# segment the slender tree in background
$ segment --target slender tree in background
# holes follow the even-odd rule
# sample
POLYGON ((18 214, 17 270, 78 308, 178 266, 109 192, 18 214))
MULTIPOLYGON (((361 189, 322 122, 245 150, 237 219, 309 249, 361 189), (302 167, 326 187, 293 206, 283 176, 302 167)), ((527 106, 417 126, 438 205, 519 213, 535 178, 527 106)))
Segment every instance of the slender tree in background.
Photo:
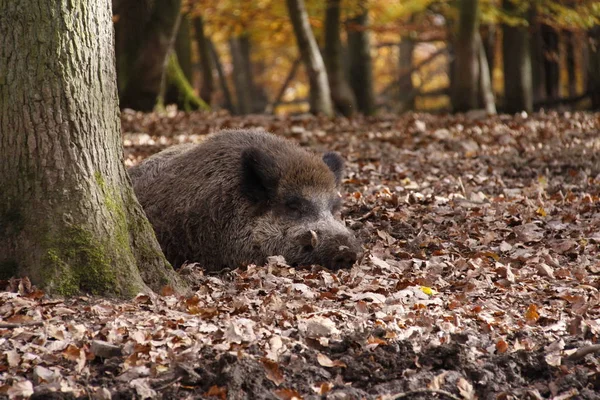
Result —
POLYGON ((225 102, 225 108, 233 114, 238 113, 233 102, 230 89, 225 75, 224 69, 220 60, 220 57, 215 45, 211 40, 208 40, 208 44, 210 49, 211 55, 214 61, 225 102))
POLYGON ((340 4, 341 0, 327 0, 325 19, 325 44, 323 54, 324 61, 327 69, 332 99, 337 109, 345 116, 351 116, 356 110, 356 100, 353 92, 346 79, 345 71, 342 66, 342 45, 340 37, 340 4))
POLYGON ((566 64, 568 80, 568 96, 572 97, 576 96, 577 92, 576 70, 575 51, 575 42, 576 38, 572 31, 568 30, 565 30, 564 33, 566 53, 566 64))
POLYGON ((478 0, 460 0, 459 5, 459 15, 458 30, 454 44, 455 60, 452 79, 452 105, 455 112, 462 112, 478 108, 479 78, 479 68, 480 40, 478 40, 479 18, 480 20, 479 11, 478 0))
POLYGON ((176 55, 182 72, 188 81, 191 82, 193 77, 192 74, 193 69, 192 62, 192 49, 191 20, 189 14, 183 14, 181 18, 175 40, 174 51, 176 55))
POLYGON ((213 65, 210 46, 208 39, 205 34, 203 16, 196 16, 193 21, 195 37, 198 48, 198 52, 200 60, 202 77, 202 83, 200 93, 201 98, 209 105, 212 103, 212 99, 214 88, 213 69, 213 65))
POLYGON ((8 100, 0 102, 0 220, 0 272, 3 278, 10 276, 29 276, 34 283, 53 293, 68 295, 79 293, 132 296, 141 291, 158 290, 165 284, 181 287, 176 275, 162 254, 152 229, 135 197, 122 161, 123 153, 119 118, 113 44, 112 14, 109 0, 91 0, 74 2, 66 0, 0 2, 0 51, 11 57, 0 57, 0 98, 8 100), (50 33, 40 40, 40 32, 50 33))
POLYGON ((478 102, 481 108, 485 109, 488 114, 496 114, 496 107, 491 78, 491 74, 488 62, 488 57, 486 57, 486 49, 478 32, 477 34, 477 39, 479 43, 479 61, 478 65, 479 69, 479 75, 478 102))
POLYGON ((320 51, 309 23, 307 11, 303 0, 286 0, 289 15, 294 31, 299 51, 301 56, 308 76, 310 88, 310 102, 311 112, 316 113, 321 113, 328 116, 333 116, 333 109, 327 73, 320 51))
POLYGON ((371 55, 371 44, 368 26, 369 21, 367 4, 365 0, 359 0, 359 11, 357 15, 348 21, 347 26, 349 68, 350 84, 354 92, 359 110, 366 115, 371 115, 375 113, 376 107, 372 64, 371 55))
POLYGON ((400 74, 398 84, 399 82, 399 92, 398 99, 401 104, 401 109, 404 111, 414 109, 415 101, 414 91, 415 89, 412 81, 413 61, 413 55, 415 44, 414 40, 409 35, 405 35, 401 39, 399 46, 399 68, 400 74))
MULTIPOLYGON (((529 33, 526 26, 521 25, 515 26, 511 26, 507 24, 503 24, 503 54, 505 111, 511 113, 522 111, 532 112, 533 108, 533 93, 531 59, 531 51, 529 41, 529 33)), ((517 11, 514 1, 508 0, 503 0, 502 4, 505 12, 509 15, 514 15, 517 11)))

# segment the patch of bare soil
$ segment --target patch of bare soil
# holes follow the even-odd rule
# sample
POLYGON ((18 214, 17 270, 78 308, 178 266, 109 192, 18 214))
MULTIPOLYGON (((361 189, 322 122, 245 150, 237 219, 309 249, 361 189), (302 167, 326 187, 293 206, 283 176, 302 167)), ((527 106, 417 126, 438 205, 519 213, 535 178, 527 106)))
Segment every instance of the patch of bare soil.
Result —
POLYGON ((208 277, 197 264, 180 270, 194 285, 193 297, 140 295, 129 303, 82 297, 68 300, 50 299, 23 280, 2 283, 7 289, 0 293, 0 395, 12 398, 124 398, 311 399, 600 399, 600 115, 577 113, 498 116, 482 119, 465 116, 406 115, 334 120, 306 116, 290 118, 173 112, 163 115, 123 112, 127 164, 133 164, 173 143, 202 141, 206 134, 225 128, 264 128, 317 150, 339 150, 347 161, 344 218, 364 243, 365 255, 352 270, 332 272, 318 267, 295 269, 276 256, 265 266, 252 266, 208 277))

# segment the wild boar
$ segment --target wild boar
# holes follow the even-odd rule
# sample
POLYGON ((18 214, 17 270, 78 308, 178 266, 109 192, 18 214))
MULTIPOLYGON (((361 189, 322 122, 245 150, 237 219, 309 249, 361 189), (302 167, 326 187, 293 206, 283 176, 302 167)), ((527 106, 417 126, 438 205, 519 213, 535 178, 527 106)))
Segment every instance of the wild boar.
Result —
POLYGON ((258 130, 226 130, 212 135, 198 145, 188 144, 171 147, 151 157, 129 170, 135 192, 151 223, 167 259, 177 268, 185 262, 196 262, 208 270, 214 271, 250 264, 263 265, 269 256, 282 255, 290 265, 307 265, 318 264, 331 269, 350 268, 355 262, 360 248, 356 239, 339 218, 342 201, 339 192, 345 163, 338 153, 328 152, 320 157, 283 138, 258 130))

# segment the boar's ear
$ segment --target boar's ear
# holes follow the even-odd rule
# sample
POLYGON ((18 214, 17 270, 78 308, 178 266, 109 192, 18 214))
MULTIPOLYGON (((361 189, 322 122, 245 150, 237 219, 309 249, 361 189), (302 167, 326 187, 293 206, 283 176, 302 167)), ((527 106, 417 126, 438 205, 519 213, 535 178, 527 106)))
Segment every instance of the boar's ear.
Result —
POLYGON ((335 178, 336 185, 340 185, 344 171, 344 161, 338 152, 328 152, 323 155, 323 160, 325 163, 333 173, 335 178))
POLYGON ((274 159, 262 150, 252 147, 243 151, 241 156, 242 168, 242 189, 245 195, 253 201, 257 202, 268 201, 275 194, 279 181, 280 174, 274 159))

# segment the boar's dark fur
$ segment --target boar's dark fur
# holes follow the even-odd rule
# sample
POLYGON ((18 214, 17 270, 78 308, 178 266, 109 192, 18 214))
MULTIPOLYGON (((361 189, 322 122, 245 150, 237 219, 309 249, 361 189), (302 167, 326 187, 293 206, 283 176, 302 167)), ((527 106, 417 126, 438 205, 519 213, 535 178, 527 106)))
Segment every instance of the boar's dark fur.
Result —
POLYGON ((331 152, 318 156, 283 138, 259 130, 230 130, 211 135, 199 145, 181 145, 168 148, 129 170, 136 194, 156 232, 157 237, 168 260, 177 268, 185 262, 197 262, 209 270, 232 268, 251 263, 264 264, 269 256, 283 255, 291 265, 319 264, 333 269, 349 267, 355 262, 359 248, 355 238, 339 219, 341 200, 338 192, 343 172, 344 164, 339 154, 331 152))

